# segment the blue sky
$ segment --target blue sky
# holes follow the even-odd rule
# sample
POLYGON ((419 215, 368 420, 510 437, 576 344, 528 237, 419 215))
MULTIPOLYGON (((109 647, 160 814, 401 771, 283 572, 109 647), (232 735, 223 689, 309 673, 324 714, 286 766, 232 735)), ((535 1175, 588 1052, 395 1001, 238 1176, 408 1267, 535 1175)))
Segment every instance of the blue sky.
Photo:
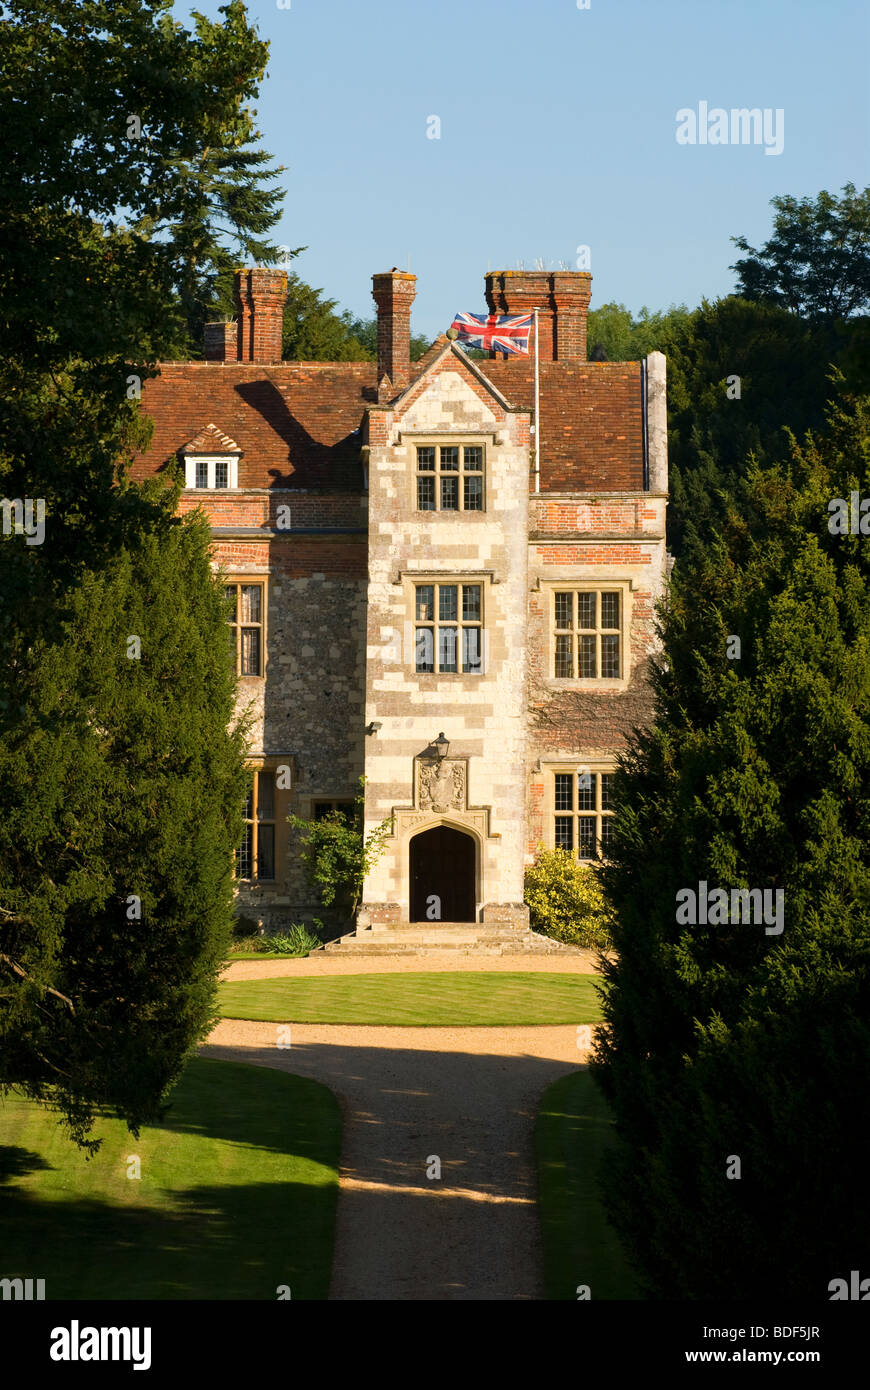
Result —
MULTIPOLYGON (((283 10, 277 0, 251 0, 247 11, 271 47, 270 67, 257 108, 263 146, 287 167, 285 212, 275 240, 292 247, 308 245, 292 268, 355 314, 372 315, 371 274, 396 265, 419 276, 412 328, 434 337, 458 310, 484 311, 484 272, 533 264, 577 266, 578 246, 589 246, 594 306, 616 299, 635 311, 729 293, 734 284, 732 234, 759 246, 769 235, 772 196, 838 192, 847 181, 866 186, 870 118, 870 6, 860 0, 594 0, 587 11, 569 0, 294 0, 283 10), (713 106, 783 109, 783 153, 768 156, 762 145, 678 145, 676 112, 704 101, 713 106), (441 119, 440 139, 427 138, 431 115, 441 119)), ((200 0, 196 8, 216 18, 218 0, 200 0)), ((176 16, 186 20, 192 6, 176 3, 176 16)))

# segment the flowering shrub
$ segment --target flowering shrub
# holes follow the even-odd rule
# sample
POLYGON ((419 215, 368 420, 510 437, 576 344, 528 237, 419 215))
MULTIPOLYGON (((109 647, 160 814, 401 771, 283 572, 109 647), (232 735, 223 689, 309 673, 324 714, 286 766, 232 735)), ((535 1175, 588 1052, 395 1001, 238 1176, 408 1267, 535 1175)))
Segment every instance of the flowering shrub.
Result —
POLYGON ((524 899, 530 910, 530 925, 533 930, 567 944, 590 948, 608 949, 612 945, 611 926, 613 918, 612 910, 606 901, 599 881, 596 865, 578 863, 571 852, 562 849, 548 850, 540 847, 534 864, 526 870, 524 899))

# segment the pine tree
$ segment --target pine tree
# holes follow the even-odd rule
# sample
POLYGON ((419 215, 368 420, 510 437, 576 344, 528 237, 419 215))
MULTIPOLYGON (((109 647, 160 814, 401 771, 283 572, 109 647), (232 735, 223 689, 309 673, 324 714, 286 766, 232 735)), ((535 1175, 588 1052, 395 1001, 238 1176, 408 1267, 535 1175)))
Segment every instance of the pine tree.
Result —
POLYGON ((750 464, 713 542, 678 563, 662 618, 664 657, 655 678, 657 717, 651 731, 636 736, 617 775, 614 841, 604 883, 617 914, 614 938, 617 961, 605 967, 605 1022, 593 1069, 613 1107, 621 1146, 605 1177, 608 1210, 654 1298, 828 1297, 829 1281, 865 1264, 870 1232, 870 1137, 864 1100, 870 1057, 870 536, 830 534, 831 499, 870 498, 870 400, 836 406, 826 438, 794 446, 784 465, 750 464), (719 924, 680 924, 677 894, 713 887, 783 891, 783 930, 734 918, 719 924))
POLYGON ((265 73, 269 45, 259 38, 240 0, 221 5, 217 21, 195 13, 193 32, 174 18, 169 0, 6 0, 0 32, 0 130, 4 154, 0 177, 4 227, 0 245, 0 318, 6 347, 38 369, 118 358, 133 364, 200 350, 202 322, 211 311, 226 307, 232 267, 243 257, 260 264, 273 263, 280 253, 268 236, 279 219, 284 194, 269 155, 260 148, 254 102, 265 73))

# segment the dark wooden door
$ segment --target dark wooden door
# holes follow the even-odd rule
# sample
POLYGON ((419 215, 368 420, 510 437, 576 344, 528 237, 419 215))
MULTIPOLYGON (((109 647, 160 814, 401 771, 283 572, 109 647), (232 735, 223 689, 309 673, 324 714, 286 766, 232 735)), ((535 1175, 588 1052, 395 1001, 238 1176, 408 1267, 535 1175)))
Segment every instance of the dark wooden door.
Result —
POLYGON ((475 842, 471 836, 449 827, 439 826, 418 834, 410 842, 411 921, 474 922, 476 909, 475 876, 475 842), (440 899, 440 915, 434 916, 439 904, 429 902, 433 897, 440 899))

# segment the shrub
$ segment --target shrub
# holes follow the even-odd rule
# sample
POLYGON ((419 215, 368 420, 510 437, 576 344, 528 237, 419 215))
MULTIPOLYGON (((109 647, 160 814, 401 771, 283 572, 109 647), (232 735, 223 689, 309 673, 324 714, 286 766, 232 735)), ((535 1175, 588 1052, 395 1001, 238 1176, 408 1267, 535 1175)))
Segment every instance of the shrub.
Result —
POLYGON ((318 935, 314 933, 304 924, 292 924, 285 933, 277 933, 264 939, 267 944, 265 949, 293 956, 305 956, 322 944, 318 935))
POLYGON ((612 944, 611 930, 613 914, 604 897, 596 866, 579 864, 569 851, 563 849, 547 850, 540 846, 534 865, 526 870, 524 899, 530 910, 530 925, 533 930, 564 943, 589 948, 607 950, 612 944))
POLYGON ((292 828, 299 836, 302 863, 309 882, 319 893, 323 906, 336 908, 351 919, 354 915, 362 893, 365 878, 384 850, 386 840, 392 832, 392 815, 388 816, 366 836, 364 832, 365 777, 359 779, 359 790, 350 817, 343 811, 333 810, 318 821, 309 821, 291 814, 287 819, 292 828))
POLYGON ((277 953, 301 957, 322 945, 321 937, 303 924, 291 924, 286 932, 271 934, 262 933, 236 936, 232 943, 231 954, 248 953, 277 953))
POLYGON ((230 948, 230 955, 253 952, 261 952, 271 950, 267 937, 262 933, 242 936, 234 936, 230 948))

